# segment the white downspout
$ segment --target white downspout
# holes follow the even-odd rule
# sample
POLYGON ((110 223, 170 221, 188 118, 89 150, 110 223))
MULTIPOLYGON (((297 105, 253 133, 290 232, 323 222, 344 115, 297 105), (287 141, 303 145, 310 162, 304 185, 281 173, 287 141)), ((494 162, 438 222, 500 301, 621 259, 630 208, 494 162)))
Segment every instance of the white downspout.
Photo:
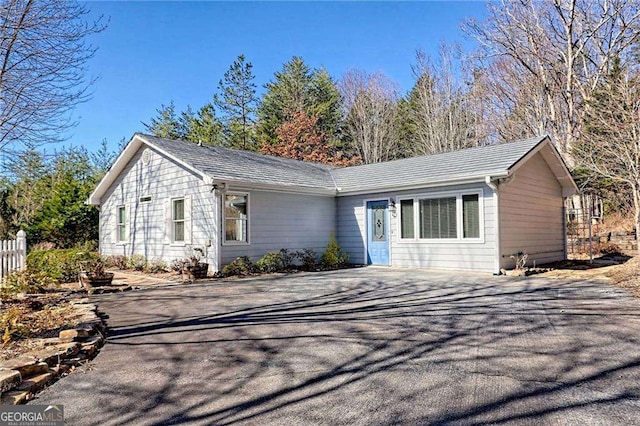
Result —
POLYGON ((499 215, 499 197, 498 190, 499 186, 497 182, 492 181, 491 176, 485 176, 485 182, 493 191, 494 208, 495 234, 495 242, 494 265, 494 275, 500 275, 501 252, 500 247, 500 224, 501 226, 499 215))

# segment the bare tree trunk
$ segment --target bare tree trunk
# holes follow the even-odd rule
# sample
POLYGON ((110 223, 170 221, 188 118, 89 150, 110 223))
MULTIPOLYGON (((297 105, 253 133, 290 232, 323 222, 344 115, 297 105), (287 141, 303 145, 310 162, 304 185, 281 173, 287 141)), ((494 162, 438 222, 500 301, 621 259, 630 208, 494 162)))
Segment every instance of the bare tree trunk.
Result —
POLYGON ((634 221, 636 236, 636 241, 637 247, 636 245, 637 254, 640 255, 640 182, 634 186, 633 190, 634 212, 634 221))

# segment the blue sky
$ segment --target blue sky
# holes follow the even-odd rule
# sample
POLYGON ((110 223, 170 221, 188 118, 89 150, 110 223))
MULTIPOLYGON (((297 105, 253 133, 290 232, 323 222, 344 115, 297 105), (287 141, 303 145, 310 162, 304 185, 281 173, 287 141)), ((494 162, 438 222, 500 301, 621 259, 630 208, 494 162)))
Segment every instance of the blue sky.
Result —
POLYGON ((75 115, 79 125, 73 129, 67 144, 82 145, 93 151, 105 137, 111 148, 115 148, 122 137, 129 139, 134 132, 144 130, 141 121, 148 121, 158 107, 173 100, 178 110, 191 106, 197 108, 210 101, 223 74, 239 54, 244 54, 253 65, 259 93, 264 85, 293 55, 302 56, 311 67, 324 66, 335 79, 352 68, 385 73, 399 84, 403 91, 410 90, 413 81, 410 66, 419 47, 428 53, 436 52, 441 41, 456 42, 468 47, 472 42, 463 36, 459 26, 468 17, 483 18, 485 9, 484 2, 443 2, 88 2, 93 16, 102 15, 109 19, 109 28, 89 41, 99 49, 88 65, 89 75, 98 78, 94 86, 92 99, 76 108, 75 115))

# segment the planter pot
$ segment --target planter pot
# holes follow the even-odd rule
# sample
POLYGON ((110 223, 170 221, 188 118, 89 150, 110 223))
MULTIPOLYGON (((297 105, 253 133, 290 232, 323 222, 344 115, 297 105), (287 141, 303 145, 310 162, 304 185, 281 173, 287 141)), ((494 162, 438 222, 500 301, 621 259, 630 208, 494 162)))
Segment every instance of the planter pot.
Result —
POLYGON ((209 265, 206 263, 202 263, 197 266, 186 266, 183 270, 183 275, 187 276, 193 279, 199 279, 206 278, 207 276, 209 265))
POLYGON ((85 288, 90 289, 96 287, 111 285, 112 281, 114 277, 114 274, 110 272, 106 272, 99 276, 95 276, 87 273, 88 272, 81 272, 79 275, 80 282, 85 288))

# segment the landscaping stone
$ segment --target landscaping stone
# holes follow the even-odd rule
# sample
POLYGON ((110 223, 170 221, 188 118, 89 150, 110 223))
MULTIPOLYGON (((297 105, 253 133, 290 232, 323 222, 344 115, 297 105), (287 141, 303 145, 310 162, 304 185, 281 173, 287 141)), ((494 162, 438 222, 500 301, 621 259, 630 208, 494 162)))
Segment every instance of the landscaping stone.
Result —
POLYGON ((10 370, 14 370, 20 373, 21 377, 25 377, 36 374, 46 371, 48 367, 46 363, 40 363, 36 358, 29 356, 23 356, 16 358, 1 362, 0 364, 0 369, 10 370))
POLYGON ((34 392, 43 388, 52 380, 53 374, 49 372, 44 373, 30 377, 22 381, 22 382, 17 388, 18 391, 23 391, 34 392))
POLYGON ((21 377, 20 372, 13 370, 0 370, 0 394, 1 394, 14 388, 20 383, 21 377))
POLYGON ((47 349, 30 353, 29 352, 28 356, 32 356, 36 358, 40 362, 46 363, 50 367, 57 365, 60 361, 62 357, 66 356, 66 351, 54 348, 49 348, 51 349, 47 349))
POLYGON ((76 342, 71 342, 69 343, 62 343, 55 346, 55 348, 59 350, 64 353, 63 357, 68 357, 76 355, 79 351, 80 349, 80 344, 76 342))
POLYGON ((48 347, 46 346, 56 345, 60 343, 58 337, 52 337, 50 338, 46 338, 40 339, 37 341, 37 345, 39 346, 48 347))
POLYGON ((98 334, 90 337, 86 342, 82 343, 81 348, 81 352, 85 353, 86 355, 90 356, 94 355, 102 344, 103 340, 102 336, 98 334))
POLYGON ((17 405, 27 401, 28 397, 29 397, 30 393, 29 391, 11 391, 3 394, 0 398, 0 405, 17 405))
POLYGON ((68 342, 79 341, 85 340, 89 335, 88 331, 84 329, 72 329, 70 330, 64 330, 59 333, 59 340, 64 343, 68 342))
POLYGON ((43 338, 36 341, 36 347, 40 349, 11 360, 0 362, 0 404, 21 404, 31 399, 33 394, 43 388, 55 378, 74 370, 96 354, 104 342, 104 331, 106 326, 98 315, 96 305, 88 303, 86 298, 72 303, 75 312, 76 324, 74 328, 66 330, 62 330, 56 338, 43 338))
POLYGON ((88 294, 101 294, 112 293, 123 292, 132 290, 131 286, 127 284, 113 284, 111 285, 92 288, 88 290, 88 294))

